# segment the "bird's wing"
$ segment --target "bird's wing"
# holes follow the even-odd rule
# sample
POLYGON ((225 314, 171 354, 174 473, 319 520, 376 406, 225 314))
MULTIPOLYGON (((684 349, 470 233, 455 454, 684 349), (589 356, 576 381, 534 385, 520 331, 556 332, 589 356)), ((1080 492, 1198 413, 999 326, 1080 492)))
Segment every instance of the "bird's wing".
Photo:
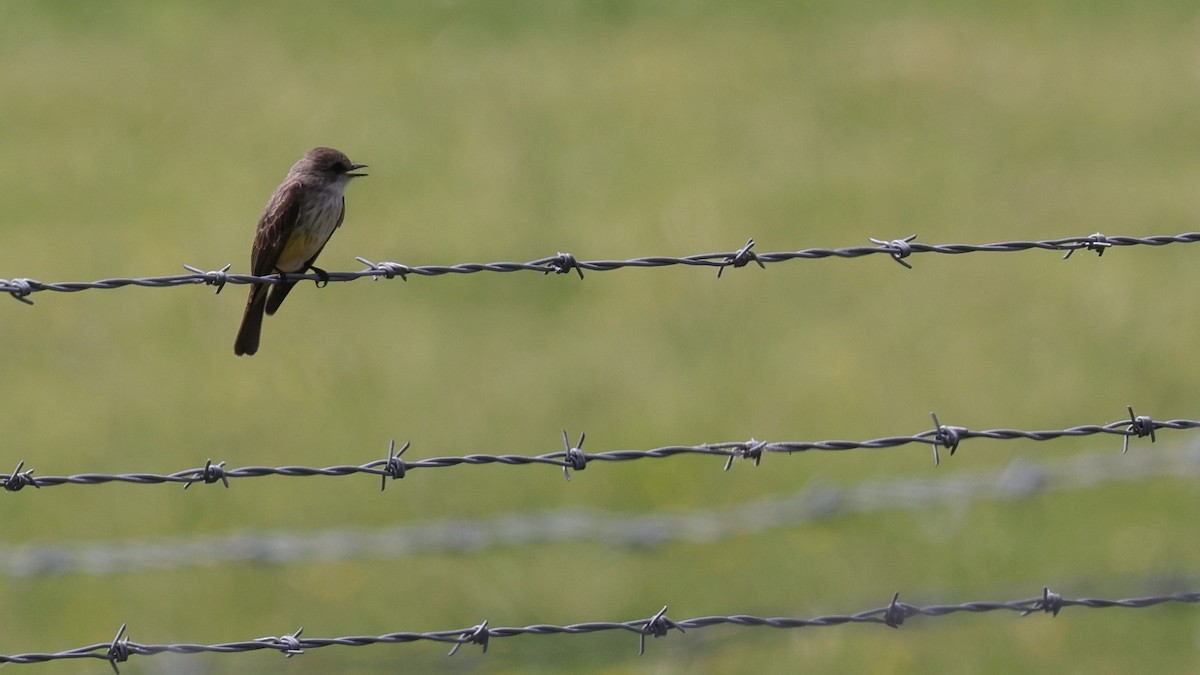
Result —
POLYGON ((271 197, 259 221, 252 253, 252 273, 258 277, 273 273, 287 241, 295 227, 300 211, 300 206, 304 192, 304 186, 300 181, 290 180, 281 185, 271 197))

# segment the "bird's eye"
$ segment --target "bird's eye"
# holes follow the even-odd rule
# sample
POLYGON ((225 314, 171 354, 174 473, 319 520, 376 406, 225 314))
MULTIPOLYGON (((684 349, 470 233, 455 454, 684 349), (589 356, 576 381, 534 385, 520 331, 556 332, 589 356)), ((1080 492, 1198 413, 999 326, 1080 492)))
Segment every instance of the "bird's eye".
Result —
POLYGON ((349 167, 343 163, 338 161, 333 163, 331 168, 335 172, 340 174, 348 171, 349 167))

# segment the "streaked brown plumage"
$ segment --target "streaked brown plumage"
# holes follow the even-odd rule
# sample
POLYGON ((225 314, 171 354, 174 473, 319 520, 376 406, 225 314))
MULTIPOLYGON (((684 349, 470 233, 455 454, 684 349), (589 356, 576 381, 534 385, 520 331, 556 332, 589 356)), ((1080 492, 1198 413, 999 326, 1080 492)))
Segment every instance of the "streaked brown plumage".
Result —
MULTIPOLYGON (((259 221, 251 256, 251 271, 256 276, 303 273, 311 269, 324 273, 312 265, 332 234, 340 225, 344 217, 344 189, 352 178, 367 175, 354 172, 367 165, 352 163, 345 154, 332 148, 318 147, 307 152, 290 170, 286 178, 270 198, 259 221)), ((264 312, 273 316, 296 282, 292 281, 276 285, 255 284, 251 287, 242 322, 234 346, 235 355, 253 355, 258 349, 264 312)))

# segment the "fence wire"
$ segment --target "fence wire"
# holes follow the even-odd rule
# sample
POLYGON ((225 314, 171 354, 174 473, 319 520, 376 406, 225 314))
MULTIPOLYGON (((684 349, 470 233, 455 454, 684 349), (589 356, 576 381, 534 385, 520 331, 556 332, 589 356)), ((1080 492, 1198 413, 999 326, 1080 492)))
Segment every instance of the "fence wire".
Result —
POLYGON ((583 471, 593 461, 607 462, 670 457, 693 454, 723 457, 727 471, 736 458, 748 459, 758 465, 765 454, 891 448, 912 444, 923 444, 932 447, 935 466, 940 464, 939 449, 946 449, 954 455, 962 441, 974 438, 1043 441, 1100 434, 1123 436, 1123 454, 1129 450, 1129 437, 1156 439, 1156 431, 1162 429, 1191 429, 1200 427, 1200 421, 1184 419, 1157 421, 1148 416, 1135 414, 1130 406, 1128 419, 1101 425, 1083 425, 1057 430, 1030 431, 1014 429, 971 430, 965 427, 942 425, 935 414, 931 414, 935 428, 909 436, 892 436, 863 441, 832 440, 816 441, 735 441, 691 446, 677 445, 644 450, 621 450, 587 453, 581 449, 586 435, 581 433, 579 442, 572 445, 566 431, 561 432, 565 450, 533 456, 475 454, 408 461, 402 457, 411 445, 406 442, 397 453, 393 440, 386 457, 360 465, 338 465, 321 468, 300 466, 225 468, 226 462, 207 461, 204 466, 166 474, 144 473, 86 473, 67 476, 33 476, 35 469, 25 469, 23 459, 10 474, 0 474, 0 485, 12 493, 28 486, 39 488, 68 484, 89 485, 119 482, 143 485, 169 483, 183 484, 185 489, 196 483, 220 483, 229 488, 229 479, 275 476, 299 477, 368 474, 381 477, 381 489, 386 488, 388 479, 402 479, 412 470, 488 464, 517 465, 543 464, 560 467, 569 481, 572 470, 583 471))
MULTIPOLYGON (((393 262, 376 262, 360 257, 355 259, 367 267, 361 270, 287 275, 286 281, 309 280, 320 283, 353 281, 365 277, 407 280, 408 275, 429 277, 490 272, 506 273, 524 271, 561 274, 576 273, 582 279, 585 271, 599 272, 633 268, 651 268, 682 265, 716 268, 719 278, 728 267, 741 268, 752 262, 765 269, 767 264, 830 258, 852 259, 873 255, 886 255, 907 268, 913 267, 906 259, 915 254, 930 253, 958 255, 967 253, 1042 250, 1065 252, 1064 259, 1081 249, 1102 255, 1108 248, 1193 243, 1200 241, 1200 232, 1145 237, 1093 235, 1057 239, 1008 241, 984 244, 928 244, 916 241, 916 235, 890 240, 870 238, 873 245, 841 248, 812 248, 793 251, 758 253, 754 252, 755 240, 751 238, 742 248, 734 251, 696 254, 681 257, 649 256, 620 260, 579 260, 572 254, 560 252, 555 255, 524 262, 501 262, 414 266, 393 262)), ((26 304, 34 304, 27 297, 36 292, 51 291, 70 293, 94 289, 114 289, 129 286, 160 288, 200 284, 215 286, 218 293, 227 284, 277 284, 285 282, 281 275, 256 276, 230 273, 231 263, 218 270, 206 270, 184 264, 191 274, 134 278, 113 278, 90 282, 44 282, 29 278, 0 279, 0 291, 26 304)))
POLYGON ((303 627, 290 634, 206 645, 193 643, 151 644, 135 642, 126 636, 127 625, 122 625, 112 641, 51 653, 30 653, 0 656, 0 663, 38 663, 57 660, 94 659, 107 661, 118 674, 118 665, 131 657, 161 654, 242 653, 266 650, 276 651, 289 658, 303 654, 308 650, 333 646, 354 647, 427 641, 453 645, 448 654, 453 655, 464 645, 478 645, 486 652, 492 640, 525 635, 539 636, 624 631, 639 636, 639 654, 645 654, 645 637, 664 638, 672 630, 679 632, 724 625, 786 629, 836 626, 859 623, 878 624, 898 629, 907 619, 915 616, 942 617, 960 613, 979 613, 997 611, 1018 612, 1022 616, 1040 612, 1056 616, 1064 609, 1073 607, 1142 609, 1166 603, 1200 603, 1200 592, 1187 592, 1114 600, 1095 598, 1066 598, 1044 586, 1041 596, 1009 601, 982 601, 953 604, 919 606, 901 602, 896 592, 888 605, 851 614, 827 615, 809 618, 765 617, 741 614, 673 620, 667 614, 666 605, 651 617, 621 622, 597 621, 564 625, 536 624, 519 627, 492 627, 487 620, 466 628, 428 632, 396 632, 375 636, 365 635, 328 638, 302 637, 303 627))
POLYGON ((795 493, 712 507, 665 513, 625 512, 559 508, 549 511, 501 513, 485 518, 459 518, 371 528, 359 527, 298 531, 245 531, 205 536, 131 540, 108 540, 86 544, 55 544, 21 545, 0 541, 0 577, 21 578, 43 575, 79 573, 94 575, 136 574, 148 570, 174 570, 242 563, 289 565, 352 560, 396 560, 415 555, 479 553, 498 547, 517 547, 548 543, 582 542, 642 549, 679 542, 710 544, 737 536, 753 535, 847 515, 927 509, 948 504, 960 509, 978 500, 1018 500, 1051 493, 1172 476, 1200 475, 1200 444, 1126 456, 1086 453, 1065 461, 1037 464, 1019 458, 1000 469, 957 472, 939 479, 912 476, 840 486, 816 480, 795 493))

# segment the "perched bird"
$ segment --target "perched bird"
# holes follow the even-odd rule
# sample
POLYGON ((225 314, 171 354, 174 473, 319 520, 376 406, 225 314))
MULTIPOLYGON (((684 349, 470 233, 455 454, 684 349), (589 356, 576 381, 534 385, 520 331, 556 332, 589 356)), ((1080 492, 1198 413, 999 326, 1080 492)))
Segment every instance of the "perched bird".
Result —
MULTIPOLYGON (((306 273, 310 268, 320 276, 328 276, 313 264, 333 233, 342 223, 345 211, 344 190, 352 178, 367 175, 355 172, 367 165, 354 163, 343 153, 333 148, 318 147, 309 151, 293 165, 282 183, 271 196, 259 220, 251 254, 252 275, 306 273)), ((296 282, 286 280, 278 285, 255 284, 251 287, 242 322, 233 349, 236 355, 253 355, 258 349, 264 312, 273 316, 296 282)))

